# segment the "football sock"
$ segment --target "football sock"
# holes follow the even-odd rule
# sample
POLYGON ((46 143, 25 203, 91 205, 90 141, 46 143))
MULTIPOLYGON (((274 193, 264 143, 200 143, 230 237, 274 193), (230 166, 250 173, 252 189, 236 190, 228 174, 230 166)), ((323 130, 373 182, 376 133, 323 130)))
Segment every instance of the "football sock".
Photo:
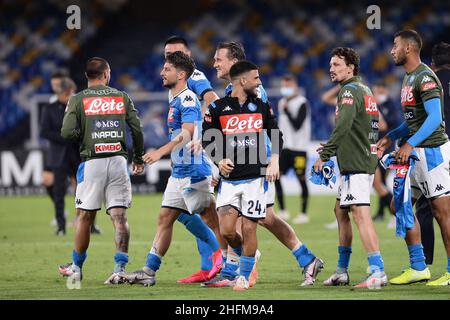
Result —
POLYGON ((338 246, 338 251, 339 255, 338 262, 337 270, 341 272, 341 273, 346 271, 348 268, 352 251, 352 247, 350 245, 349 247, 345 246, 338 246))
POLYGON ((238 275, 237 271, 240 265, 240 260, 242 252, 242 247, 237 247, 239 248, 234 248, 227 253, 227 258, 223 268, 222 269, 221 274, 226 277, 235 277, 238 275))
POLYGON ((198 238, 196 238, 197 246, 201 259, 201 270, 205 271, 207 270, 211 270, 212 268, 212 256, 213 252, 210 247, 207 243, 198 238))
POLYGON ((177 219, 180 222, 184 224, 187 229, 196 237, 207 243, 211 249, 211 254, 219 249, 220 247, 219 243, 215 236, 214 232, 208 227, 198 214, 190 215, 186 213, 181 213, 177 219))
POLYGON ((118 252, 114 255, 115 266, 114 271, 114 273, 123 272, 125 271, 125 268, 128 262, 128 253, 118 252))
POLYGON ((161 262, 162 257, 157 254, 154 249, 153 247, 152 250, 148 253, 146 263, 146 267, 154 271, 155 272, 160 268, 161 262))
POLYGON ((420 271, 424 270, 426 267, 425 258, 422 244, 414 244, 416 245, 412 245, 408 246, 409 255, 410 263, 411 268, 415 270, 420 271))
POLYGON ((81 253, 79 253, 75 250, 74 249, 72 255, 73 259, 73 263, 81 269, 85 260, 87 256, 87 252, 81 253))
POLYGON ((379 271, 384 272, 384 264, 381 255, 379 251, 374 252, 368 253, 368 261, 370 268, 370 272, 373 273, 379 271))
POLYGON ((244 276, 248 281, 249 279, 249 277, 253 269, 255 262, 255 257, 243 256, 241 256, 240 259, 240 275, 244 276))
POLYGON ((307 245, 302 244, 298 249, 292 251, 293 254, 298 262, 299 266, 302 268, 306 267, 309 264, 314 260, 315 256, 306 246, 307 245))

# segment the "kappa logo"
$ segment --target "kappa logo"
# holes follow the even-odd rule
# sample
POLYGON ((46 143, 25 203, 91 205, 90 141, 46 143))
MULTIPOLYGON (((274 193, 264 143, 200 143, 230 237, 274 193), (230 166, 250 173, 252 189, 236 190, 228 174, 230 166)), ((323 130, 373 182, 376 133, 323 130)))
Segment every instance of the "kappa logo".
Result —
POLYGON ((353 98, 353 97, 352 93, 348 90, 347 90, 343 93, 342 97, 346 97, 353 98))
POLYGON ((227 105, 223 110, 224 112, 229 111, 231 111, 229 112, 233 111, 230 106, 227 105))
POLYGON ((186 95, 183 101, 184 102, 188 102, 193 101, 195 100, 191 97, 193 96, 187 95, 186 95))
POLYGON ((435 192, 438 192, 443 190, 445 188, 440 184, 438 184, 435 189, 435 192))
POLYGON ((432 78, 427 75, 425 76, 424 76, 421 82, 421 84, 428 82, 431 82, 432 80, 432 78))
POLYGON ((347 194, 346 199, 345 197, 344 201, 352 201, 357 199, 351 194, 347 194))
POLYGON ((79 205, 81 205, 83 202, 79 199, 77 197, 76 202, 76 204, 79 205))

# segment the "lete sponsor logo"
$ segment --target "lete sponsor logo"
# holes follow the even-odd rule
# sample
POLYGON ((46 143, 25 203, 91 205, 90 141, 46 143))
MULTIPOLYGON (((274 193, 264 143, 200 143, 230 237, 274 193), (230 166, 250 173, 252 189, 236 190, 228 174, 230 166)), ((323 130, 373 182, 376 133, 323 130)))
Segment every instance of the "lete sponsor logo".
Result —
POLYGON ((378 112, 377 105, 373 96, 370 96, 366 95, 365 97, 364 95, 365 103, 366 113, 372 115, 378 115, 378 112))
POLYGON ((120 142, 116 142, 118 143, 102 143, 96 144, 94 145, 95 149, 95 153, 109 153, 118 152, 122 150, 122 147, 120 142))
POLYGON ((86 116, 103 115, 120 114, 124 114, 126 112, 123 100, 123 97, 87 97, 83 99, 84 110, 86 116))
POLYGON ((404 86, 401 91, 401 103, 403 106, 408 105, 415 105, 416 103, 413 92, 413 87, 411 86, 404 86))
POLYGON ((226 134, 234 134, 254 132, 258 132, 262 131, 263 127, 263 120, 261 114, 239 114, 235 115, 220 116, 220 121, 223 133, 226 134))

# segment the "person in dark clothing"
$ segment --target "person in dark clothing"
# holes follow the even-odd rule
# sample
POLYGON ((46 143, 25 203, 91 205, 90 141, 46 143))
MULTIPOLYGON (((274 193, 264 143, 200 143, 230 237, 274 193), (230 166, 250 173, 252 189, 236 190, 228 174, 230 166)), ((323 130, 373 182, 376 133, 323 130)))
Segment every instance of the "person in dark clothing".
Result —
MULTIPOLYGON (((41 137, 49 141, 49 148, 46 158, 46 169, 50 171, 53 175, 50 196, 54 202, 56 223, 57 228, 56 235, 61 236, 66 235, 65 197, 68 186, 68 177, 76 176, 77 169, 80 163, 79 148, 78 144, 68 142, 62 138, 60 133, 67 102, 76 89, 75 83, 69 78, 65 76, 60 76, 58 82, 55 86, 56 100, 45 107, 42 113, 41 122, 41 137)), ((93 233, 99 234, 100 230, 94 225, 91 231, 93 233)))
MULTIPOLYGON (((377 102, 378 108, 380 112, 379 131, 380 139, 390 130, 397 127, 401 122, 401 113, 398 105, 396 105, 390 95, 389 88, 384 81, 377 81, 372 87, 375 99, 377 102)), ((374 181, 374 187, 379 197, 379 203, 377 213, 372 219, 376 221, 384 219, 384 213, 386 207, 389 211, 389 206, 392 199, 392 194, 386 186, 386 180, 387 172, 382 168, 379 165, 376 170, 374 181)), ((391 228, 396 225, 389 224, 391 228)), ((388 152, 393 151, 393 146, 388 152)))
POLYGON ((75 92, 76 87, 73 81, 66 77, 61 79, 59 86, 59 90, 56 92, 57 96, 57 101, 51 103, 44 108, 41 120, 41 134, 42 138, 46 139, 50 142, 47 158, 48 167, 52 172, 54 176, 53 187, 53 198, 55 209, 55 214, 57 222, 57 235, 65 235, 66 219, 64 213, 65 204, 64 199, 67 189, 67 177, 75 174, 80 161, 78 153, 78 145, 71 143, 67 143, 61 136, 60 132, 67 102, 71 94, 75 92))
MULTIPOLYGON (((432 63, 431 67, 439 79, 443 87, 444 93, 444 110, 445 132, 450 137, 450 43, 440 42, 442 43, 435 44, 432 50, 432 63)), ((434 242, 435 238, 434 236, 433 217, 428 200, 423 195, 417 200, 416 207, 416 215, 420 225, 421 234, 423 247, 427 265, 431 265, 433 263, 434 251, 434 242)))

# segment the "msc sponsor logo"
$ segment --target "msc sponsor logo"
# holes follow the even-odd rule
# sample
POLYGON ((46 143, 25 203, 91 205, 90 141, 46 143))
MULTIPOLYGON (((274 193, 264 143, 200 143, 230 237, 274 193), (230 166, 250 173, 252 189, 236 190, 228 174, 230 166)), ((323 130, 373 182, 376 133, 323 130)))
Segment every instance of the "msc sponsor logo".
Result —
POLYGON ((366 113, 369 114, 374 115, 378 115, 378 112, 377 105, 373 96, 370 96, 366 95, 365 97, 364 95, 365 103, 366 113))
POLYGON ((379 120, 371 120, 371 126, 373 130, 378 130, 379 128, 379 120))
POLYGON ((405 111, 404 114, 404 119, 407 120, 415 119, 415 116, 413 111, 405 111))
POLYGON ((120 121, 118 120, 93 120, 93 129, 96 130, 112 130, 120 128, 120 121))
POLYGON ((95 144, 94 147, 95 149, 95 153, 109 153, 118 152, 122 150, 122 147, 120 142, 116 142, 118 143, 103 143, 95 144))
POLYGON ((126 112, 123 100, 123 97, 87 97, 82 99, 85 113, 86 116, 103 115, 118 114, 123 114, 126 112))
POLYGON ((233 147, 243 148, 248 147, 255 147, 257 144, 256 139, 247 137, 245 139, 234 141, 235 140, 230 140, 230 145, 233 147))
POLYGON ((259 132, 263 130, 263 120, 261 114, 238 114, 236 115, 220 116, 220 121, 223 134, 234 134, 255 132, 259 132))
POLYGON ((101 131, 97 132, 93 132, 92 135, 92 139, 96 139, 113 138, 123 138, 123 131, 101 131))
POLYGON ((403 86, 401 92, 401 103, 403 106, 408 105, 415 105, 416 103, 413 92, 413 87, 411 86, 403 86))

